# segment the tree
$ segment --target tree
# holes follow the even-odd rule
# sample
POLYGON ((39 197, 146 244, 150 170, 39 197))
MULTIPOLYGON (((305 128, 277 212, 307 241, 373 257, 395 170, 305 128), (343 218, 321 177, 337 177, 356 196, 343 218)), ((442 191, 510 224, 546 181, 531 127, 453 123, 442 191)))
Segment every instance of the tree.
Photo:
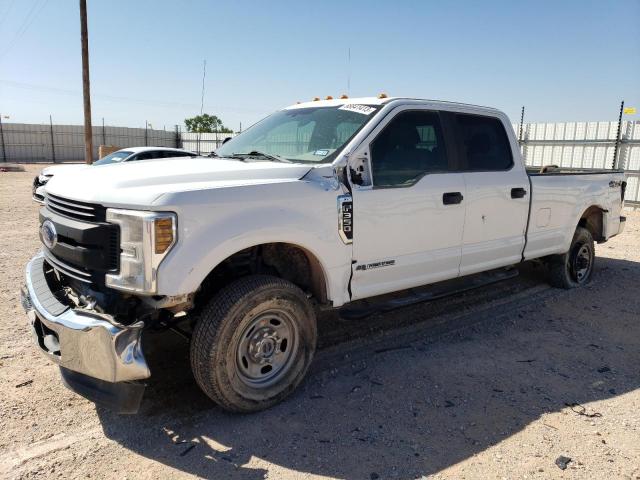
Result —
POLYGON ((224 126, 221 120, 216 115, 210 115, 205 113, 194 117, 185 119, 185 124, 188 131, 196 133, 210 133, 214 132, 225 133, 232 133, 232 130, 224 126))

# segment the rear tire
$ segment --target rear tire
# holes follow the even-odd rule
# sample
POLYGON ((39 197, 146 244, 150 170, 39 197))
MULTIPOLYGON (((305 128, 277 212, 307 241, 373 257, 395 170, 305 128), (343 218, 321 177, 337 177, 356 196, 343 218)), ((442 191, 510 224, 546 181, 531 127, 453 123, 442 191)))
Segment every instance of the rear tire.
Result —
POLYGON ((592 276, 595 260, 595 254, 594 241, 590 231, 582 227, 577 227, 568 252, 564 254, 551 256, 548 260, 549 278, 549 282, 553 287, 568 289, 579 287, 589 282, 592 276))
POLYGON ((292 283, 277 277, 262 275, 252 275, 233 282, 214 296, 198 315, 192 338, 190 352, 192 371, 199 386, 209 397, 226 410, 237 412, 253 412, 267 408, 279 402, 292 392, 305 376, 315 352, 317 335, 315 312, 305 293, 292 283))

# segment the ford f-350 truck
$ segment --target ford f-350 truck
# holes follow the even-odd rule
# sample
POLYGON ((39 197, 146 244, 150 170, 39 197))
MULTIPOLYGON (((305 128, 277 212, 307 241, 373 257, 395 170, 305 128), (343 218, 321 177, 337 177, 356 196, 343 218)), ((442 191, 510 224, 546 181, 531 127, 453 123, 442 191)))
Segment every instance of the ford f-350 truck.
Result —
POLYGON ((178 325, 190 333, 190 362, 197 383, 208 396, 228 411, 250 412, 269 407, 293 391, 305 375, 316 350, 316 309, 343 306, 347 303, 539 259, 547 266, 552 285, 565 288, 579 287, 590 280, 594 264, 594 242, 604 242, 622 231, 625 178, 621 171, 566 172, 556 168, 543 172, 526 169, 508 117, 495 109, 455 103, 384 97, 380 98, 334 99, 297 104, 276 112, 217 149, 215 158, 198 158, 98 166, 68 175, 57 175, 45 186, 45 204, 40 211, 42 250, 27 264, 22 299, 38 349, 59 365, 65 385, 85 397, 123 413, 137 412, 150 371, 141 346, 151 331, 178 325))

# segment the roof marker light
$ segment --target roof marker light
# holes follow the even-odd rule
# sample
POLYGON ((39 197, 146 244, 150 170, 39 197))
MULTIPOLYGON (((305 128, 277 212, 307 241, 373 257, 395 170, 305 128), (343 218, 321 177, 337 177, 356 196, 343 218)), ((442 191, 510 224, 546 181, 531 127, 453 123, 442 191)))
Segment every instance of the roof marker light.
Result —
POLYGON ((343 93, 340 97, 340 99, 347 99, 349 98, 348 95, 344 94, 343 93))
POLYGON ((380 93, 379 93, 377 98, 381 99, 388 98, 388 95, 386 93, 382 92, 380 93))
POLYGON ((313 101, 320 101, 320 98, 319 97, 315 97, 314 96, 313 101))
POLYGON ((333 97, 331 95, 327 95, 325 99, 328 100, 333 100, 333 97))

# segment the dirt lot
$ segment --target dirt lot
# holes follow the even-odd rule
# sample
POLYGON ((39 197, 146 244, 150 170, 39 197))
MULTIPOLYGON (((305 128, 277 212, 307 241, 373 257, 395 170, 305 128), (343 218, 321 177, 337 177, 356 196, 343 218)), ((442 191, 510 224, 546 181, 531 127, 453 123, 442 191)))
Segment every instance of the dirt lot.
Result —
POLYGON ((33 349, 18 293, 25 263, 38 250, 36 205, 30 201, 30 182, 39 167, 29 166, 24 173, 0 173, 0 389, 0 476, 7 478, 284 478, 384 479, 389 478, 627 478, 640 479, 640 215, 631 213, 624 235, 596 248, 599 256, 594 281, 586 288, 570 291, 549 288, 540 270, 524 267, 519 278, 458 296, 359 320, 346 321, 331 313, 320 320, 321 348, 308 378, 293 396, 272 410, 252 415, 231 415, 218 410, 197 388, 188 370, 186 342, 170 334, 148 338, 149 359, 153 373, 139 416, 116 416, 67 391, 60 383, 58 370, 33 349), (560 455, 572 458, 564 471, 554 463, 560 455))

